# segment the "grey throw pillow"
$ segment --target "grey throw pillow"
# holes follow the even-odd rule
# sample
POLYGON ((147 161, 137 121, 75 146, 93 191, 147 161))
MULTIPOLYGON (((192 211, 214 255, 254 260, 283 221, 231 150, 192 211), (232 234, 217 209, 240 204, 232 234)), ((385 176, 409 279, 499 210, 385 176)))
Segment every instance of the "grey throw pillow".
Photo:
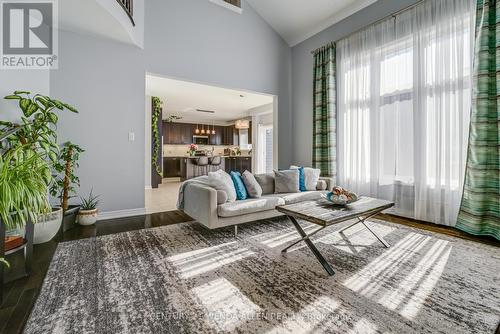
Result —
POLYGON ((221 190, 226 192, 227 196, 227 202, 234 202, 236 199, 236 191, 231 176, 222 170, 219 170, 215 172, 209 172, 208 177, 208 181, 211 187, 217 190, 221 190))
POLYGON ((274 174, 272 173, 269 173, 265 174, 258 174, 254 175, 255 178, 261 187, 262 191, 262 195, 271 194, 275 193, 275 183, 274 174))
POLYGON ((221 190, 217 190, 217 203, 218 205, 226 203, 228 199, 227 193, 225 191, 221 190))
POLYGON ((281 171, 274 171, 275 177, 275 193, 295 193, 300 192, 299 183, 299 170, 285 170, 281 171))
MULTIPOLYGON (((304 185, 306 190, 308 191, 312 191, 317 190, 317 184, 319 180, 321 171, 318 169, 308 167, 304 167, 303 172, 304 170, 304 185)), ((300 167, 292 165, 289 169, 299 169, 300 167)))
POLYGON ((321 191, 323 191, 327 189, 327 184, 325 180, 319 180, 317 183, 316 190, 321 191))
POLYGON ((249 197, 254 198, 260 198, 262 194, 262 189, 260 185, 257 181, 253 174, 246 170, 242 175, 242 178, 249 197))

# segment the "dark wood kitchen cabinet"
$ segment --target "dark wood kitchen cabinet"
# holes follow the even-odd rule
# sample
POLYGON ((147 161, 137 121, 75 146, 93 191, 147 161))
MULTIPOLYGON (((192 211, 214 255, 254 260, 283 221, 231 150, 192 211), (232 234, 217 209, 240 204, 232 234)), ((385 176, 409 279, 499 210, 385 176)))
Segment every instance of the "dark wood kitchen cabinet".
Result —
POLYGON ((252 123, 250 120, 249 124, 248 135, 248 144, 252 144, 252 132, 253 134, 252 127, 252 123))
POLYGON ((252 161, 251 157, 244 157, 238 156, 236 157, 226 157, 225 160, 225 170, 228 174, 232 171, 236 171, 242 173, 246 170, 247 170, 251 172, 252 170, 252 161))
POLYGON ((235 145, 233 146, 239 145, 239 130, 235 128, 234 124, 233 126, 228 126, 224 127, 223 142, 224 145, 235 145))
MULTIPOLYGON (((193 142, 193 136, 197 127, 196 124, 164 122, 163 123, 163 132, 164 144, 177 144, 188 145, 193 142)), ((207 126, 211 131, 207 135, 209 139, 209 145, 220 145, 235 146, 239 145, 239 130, 233 125, 231 126, 207 126), (216 132, 215 135, 210 134, 213 128, 216 132)), ((250 127, 248 136, 249 144, 252 142, 252 132, 250 127)), ((202 126, 198 124, 198 128, 201 130, 202 126)), ((205 130, 208 128, 205 124, 205 130)))
POLYGON ((252 162, 250 157, 239 157, 240 167, 240 173, 243 173, 245 170, 252 171, 252 162))
POLYGON ((196 124, 178 123, 164 122, 163 127, 164 144, 184 144, 188 145, 192 143, 194 132, 196 128, 196 124))
POLYGON ((224 127, 222 126, 216 126, 211 128, 211 129, 215 129, 216 132, 214 136, 214 134, 210 134, 209 137, 209 144, 212 145, 222 145, 223 143, 223 137, 224 127))
POLYGON ((175 177, 181 177, 181 158, 179 157, 166 157, 162 160, 164 160, 164 166, 163 171, 164 177, 168 178, 175 177))

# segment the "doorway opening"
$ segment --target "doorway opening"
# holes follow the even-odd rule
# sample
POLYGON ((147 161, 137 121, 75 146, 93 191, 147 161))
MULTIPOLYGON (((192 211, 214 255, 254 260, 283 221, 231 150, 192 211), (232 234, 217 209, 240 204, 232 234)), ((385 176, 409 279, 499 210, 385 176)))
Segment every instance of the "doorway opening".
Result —
POLYGON ((221 169, 227 172, 233 171, 259 173, 270 172, 277 164, 277 97, 272 95, 214 86, 147 74, 146 79, 146 93, 145 110, 146 114, 145 199, 146 213, 152 213, 176 210, 179 189, 184 181, 207 175, 211 172, 221 169), (153 118, 153 96, 162 102, 159 119, 153 118))

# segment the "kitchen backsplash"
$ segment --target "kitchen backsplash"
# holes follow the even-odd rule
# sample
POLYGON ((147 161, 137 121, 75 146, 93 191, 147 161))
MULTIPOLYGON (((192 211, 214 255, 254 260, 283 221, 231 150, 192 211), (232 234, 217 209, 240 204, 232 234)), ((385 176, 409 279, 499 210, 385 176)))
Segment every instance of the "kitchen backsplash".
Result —
MULTIPOLYGON (((187 153, 189 146, 187 145, 163 145, 163 157, 179 157, 186 156, 189 154, 187 153)), ((202 145, 198 145, 199 150, 203 150, 212 151, 212 148, 214 148, 213 155, 224 155, 224 150, 227 148, 234 148, 237 146, 222 146, 202 145)), ((242 155, 249 155, 249 150, 241 150, 242 155)))

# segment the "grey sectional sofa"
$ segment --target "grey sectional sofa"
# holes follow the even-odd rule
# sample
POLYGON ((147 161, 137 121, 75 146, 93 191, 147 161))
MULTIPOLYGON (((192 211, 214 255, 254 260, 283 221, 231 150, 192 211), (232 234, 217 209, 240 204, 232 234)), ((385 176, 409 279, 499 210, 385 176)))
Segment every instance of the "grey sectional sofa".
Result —
POLYGON ((183 211, 194 219, 210 229, 225 227, 278 216, 283 215, 274 209, 276 206, 294 203, 309 200, 319 199, 322 194, 331 190, 333 186, 333 179, 327 178, 321 178, 318 182, 317 191, 310 191, 295 193, 286 193, 274 194, 274 174, 263 174, 261 175, 255 175, 263 190, 262 198, 252 198, 219 204, 217 200, 217 191, 213 188, 206 184, 207 182, 206 176, 190 180, 183 189, 184 203, 183 211))

